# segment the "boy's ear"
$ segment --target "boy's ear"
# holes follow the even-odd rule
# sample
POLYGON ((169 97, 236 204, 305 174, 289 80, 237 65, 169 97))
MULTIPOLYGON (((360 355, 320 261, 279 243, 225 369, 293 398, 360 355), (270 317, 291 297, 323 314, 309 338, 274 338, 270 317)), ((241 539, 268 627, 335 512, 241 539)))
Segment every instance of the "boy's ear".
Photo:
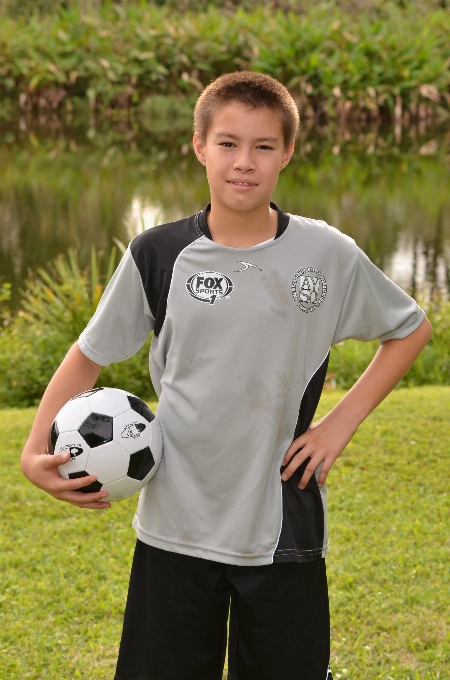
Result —
POLYGON ((205 146, 200 140, 196 132, 193 137, 192 143, 193 145, 194 151, 198 159, 202 164, 202 165, 206 166, 205 146))
POLYGON ((281 166, 282 170, 289 162, 292 156, 294 151, 295 145, 293 142, 288 148, 284 150, 281 166))

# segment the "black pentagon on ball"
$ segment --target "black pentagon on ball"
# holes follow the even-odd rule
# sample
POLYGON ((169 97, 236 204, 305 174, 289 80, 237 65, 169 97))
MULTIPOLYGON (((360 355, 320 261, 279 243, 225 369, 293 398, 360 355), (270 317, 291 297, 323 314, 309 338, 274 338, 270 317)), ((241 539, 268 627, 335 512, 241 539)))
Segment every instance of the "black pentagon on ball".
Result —
MULTIPOLYGON (((99 491, 102 487, 102 485, 99 481, 95 481, 87 486, 76 489, 78 491, 85 493, 90 493, 99 491)), ((85 477, 90 475, 85 471, 70 473, 68 478, 73 479, 85 477)))
POLYGON ((59 434, 59 430, 57 424, 55 419, 51 427, 50 436, 50 442, 51 454, 53 454, 59 434))
POLYGON ((155 462, 151 451, 149 447, 145 447, 145 448, 130 455, 130 461, 127 474, 131 478, 142 481, 154 466, 155 462))
POLYGON ((95 388, 81 393, 73 397, 70 401, 76 400, 76 399, 88 397, 95 393, 99 391, 101 391, 105 388, 100 387, 99 388, 95 388))
POLYGON ((91 413, 88 418, 87 417, 78 430, 79 433, 90 447, 93 448, 112 441, 113 437, 113 419, 112 417, 96 413, 91 413))
POLYGON ((154 420, 155 416, 147 405, 139 398, 134 396, 128 395, 128 400, 132 409, 150 423, 154 420))

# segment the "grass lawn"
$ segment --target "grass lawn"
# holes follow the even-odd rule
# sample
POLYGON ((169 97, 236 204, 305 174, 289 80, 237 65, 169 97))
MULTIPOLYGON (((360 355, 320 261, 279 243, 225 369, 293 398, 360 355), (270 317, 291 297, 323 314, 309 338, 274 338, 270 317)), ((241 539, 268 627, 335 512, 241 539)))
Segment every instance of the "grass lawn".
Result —
MULTIPOLYGON (((450 387, 426 387, 397 390, 363 425, 329 475, 330 551, 328 562, 332 617, 332 665, 335 678, 399 680, 430 678, 450 678, 450 589, 448 523, 450 512, 448 469, 450 461, 450 387)), ((2 576, 0 595, 0 680, 72 680, 112 680, 135 538, 130 525, 136 506, 136 497, 114 504, 110 511, 98 513, 83 511, 57 501, 30 485, 19 472, 18 459, 34 414, 34 409, 0 411, 0 442, 2 469, 0 568, 2 576)), ((338 392, 327 392, 323 397, 318 411, 323 414, 340 398, 338 392)))

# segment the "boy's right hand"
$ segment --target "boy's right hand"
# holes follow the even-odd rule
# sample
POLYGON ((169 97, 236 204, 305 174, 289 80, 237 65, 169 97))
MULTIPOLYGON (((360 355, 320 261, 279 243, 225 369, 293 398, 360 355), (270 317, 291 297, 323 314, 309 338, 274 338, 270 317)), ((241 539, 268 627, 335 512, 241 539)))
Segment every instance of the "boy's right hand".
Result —
POLYGON ((107 491, 85 493, 75 490, 87 486, 96 480, 96 476, 91 476, 67 480, 59 476, 57 467, 67 462, 70 454, 66 452, 53 455, 47 453, 47 441, 51 426, 59 410, 74 396, 93 387, 102 367, 89 359, 80 351, 77 341, 70 349, 49 384, 40 403, 29 438, 25 445, 21 459, 21 468, 24 475, 36 486, 59 500, 65 501, 82 508, 93 509, 105 509, 111 507, 106 499, 107 491))
POLYGON ((70 454, 66 452, 61 454, 50 455, 45 452, 37 452, 26 447, 21 457, 21 468, 24 475, 36 486, 59 500, 67 502, 82 508, 99 510, 109 508, 110 504, 105 498, 108 494, 104 491, 85 493, 75 490, 87 486, 97 479, 93 476, 66 480, 59 475, 57 467, 67 462, 70 454))

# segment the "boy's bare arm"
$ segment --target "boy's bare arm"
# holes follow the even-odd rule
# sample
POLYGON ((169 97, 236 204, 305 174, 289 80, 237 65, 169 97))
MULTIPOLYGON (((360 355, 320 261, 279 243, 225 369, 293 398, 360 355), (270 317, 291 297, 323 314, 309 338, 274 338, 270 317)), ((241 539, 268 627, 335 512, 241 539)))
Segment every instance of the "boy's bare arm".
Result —
POLYGON ((71 348, 47 387, 37 412, 31 432, 21 457, 21 468, 24 475, 35 485, 58 499, 63 500, 83 508, 100 509, 110 507, 110 503, 100 500, 106 496, 107 492, 83 493, 74 489, 86 486, 96 480, 95 476, 89 476, 81 479, 67 480, 59 476, 57 466, 67 462, 70 453, 47 455, 47 446, 51 424, 61 407, 74 396, 93 387, 101 370, 101 366, 93 362, 83 354, 76 343, 71 348))
POLYGON ((413 333, 401 340, 389 340, 382 345, 367 369, 343 399, 324 417, 312 425, 310 429, 294 441, 286 452, 283 464, 287 466, 282 475, 283 480, 287 480, 306 459, 310 458, 298 486, 303 489, 318 466, 322 464, 318 481, 319 487, 323 485, 332 465, 351 439, 360 424, 392 390, 411 366, 431 337, 431 324, 425 319, 413 333))

